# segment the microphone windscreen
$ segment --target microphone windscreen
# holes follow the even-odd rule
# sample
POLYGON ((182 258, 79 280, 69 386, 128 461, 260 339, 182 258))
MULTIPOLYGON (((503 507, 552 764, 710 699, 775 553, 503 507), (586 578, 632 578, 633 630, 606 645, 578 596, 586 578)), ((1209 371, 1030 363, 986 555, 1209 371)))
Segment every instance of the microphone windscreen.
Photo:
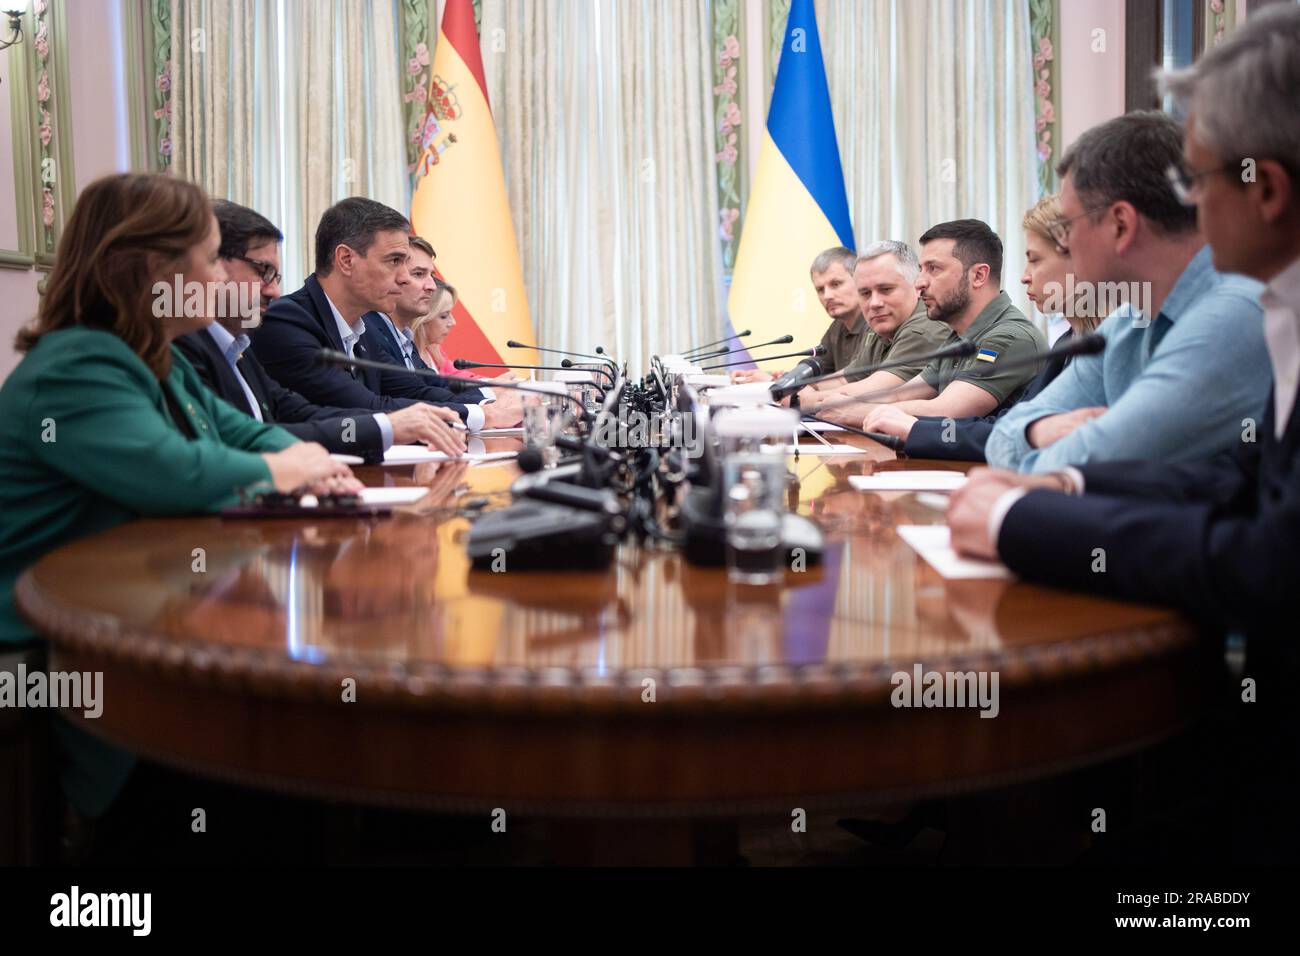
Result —
POLYGON ((794 338, 792 334, 788 334, 778 339, 776 339, 774 344, 789 344, 793 342, 794 338))
POLYGON ((517 455, 516 462, 521 471, 528 474, 536 473, 542 470, 545 464, 541 450, 529 446, 522 449, 517 455))
POLYGON ((512 349, 523 348, 528 347, 517 341, 512 339, 506 342, 507 347, 512 349))
POLYGON ((459 370, 464 370, 473 367, 471 363, 462 358, 454 360, 453 367, 459 370))

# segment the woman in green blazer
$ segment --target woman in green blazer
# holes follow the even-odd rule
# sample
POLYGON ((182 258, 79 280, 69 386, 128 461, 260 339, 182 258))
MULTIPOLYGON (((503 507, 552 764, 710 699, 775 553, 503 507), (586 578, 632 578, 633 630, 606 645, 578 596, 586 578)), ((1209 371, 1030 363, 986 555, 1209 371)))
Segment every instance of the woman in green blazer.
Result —
MULTIPOLYGON (((97 180, 81 194, 66 226, 36 321, 21 332, 14 346, 26 355, 0 388, 0 642, 26 642, 36 638, 14 608, 13 585, 20 573, 51 549, 139 517, 212 512, 237 501, 241 491, 255 487, 346 491, 359 487, 346 467, 333 461, 320 445, 300 443, 284 430, 257 422, 214 397, 171 343, 174 338, 206 326, 213 316, 186 314, 185 303, 155 294, 155 285, 205 288, 227 279, 218 257, 219 231, 208 198, 197 186, 166 175, 124 174, 97 180)), ((132 760, 59 720, 55 726, 65 746, 64 789, 81 815, 95 818, 106 809, 128 774, 132 760)))

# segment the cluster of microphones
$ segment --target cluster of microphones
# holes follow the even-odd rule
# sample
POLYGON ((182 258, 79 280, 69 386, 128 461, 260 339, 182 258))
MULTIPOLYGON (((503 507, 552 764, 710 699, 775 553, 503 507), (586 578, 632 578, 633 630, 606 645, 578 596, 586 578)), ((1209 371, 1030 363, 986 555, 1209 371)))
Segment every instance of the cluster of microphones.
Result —
MULTIPOLYGON (((757 358, 756 350, 792 344, 795 336, 789 334, 749 347, 733 344, 753 335, 748 329, 670 356, 653 356, 647 376, 635 382, 628 379, 626 367, 599 345, 589 354, 509 341, 506 346, 562 358, 556 365, 527 365, 455 360, 456 369, 528 372, 586 372, 602 403, 596 413, 572 393, 561 396, 572 409, 577 435, 561 435, 555 446, 567 456, 548 469, 539 451, 526 447, 517 460, 523 475, 512 485, 513 505, 477 517, 466 545, 476 566, 485 567, 505 552, 509 567, 521 568, 604 567, 612 560, 616 545, 630 534, 683 547, 689 560, 710 563, 721 562, 720 469, 710 466, 711 454, 689 464, 679 447, 622 447, 608 439, 619 430, 599 427, 624 406, 670 413, 669 370, 705 373, 775 360, 800 359, 796 365, 766 385, 761 398, 796 404, 801 390, 848 375, 860 380, 876 372, 933 361, 971 357, 979 350, 973 342, 961 339, 924 356, 840 369, 831 368, 823 346, 757 358), (681 499, 681 528, 663 527, 660 522, 661 503, 668 499, 681 499), (741 354, 729 361, 711 361, 741 354)), ((1094 334, 1074 338, 1029 357, 995 362, 999 370, 1104 351, 1104 337, 1094 334)), ((415 369, 414 374, 435 378, 455 393, 485 387, 556 395, 529 381, 505 382, 475 378, 446 379, 431 370, 415 369)), ((333 365, 406 371, 405 367, 353 357, 334 350, 321 350, 320 362, 333 365)), ((895 387, 818 405, 819 412, 843 404, 886 400, 895 387)), ((839 427, 901 451, 901 440, 838 423, 839 427)), ((789 515, 802 544, 808 542, 808 520, 789 515)))

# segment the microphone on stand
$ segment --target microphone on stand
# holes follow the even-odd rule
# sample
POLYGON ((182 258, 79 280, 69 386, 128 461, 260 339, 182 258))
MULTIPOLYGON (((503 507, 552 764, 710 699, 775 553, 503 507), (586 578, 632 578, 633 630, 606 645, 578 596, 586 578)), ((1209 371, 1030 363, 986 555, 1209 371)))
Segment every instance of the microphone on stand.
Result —
MULTIPOLYGON (((504 383, 478 378, 447 378, 430 369, 407 369, 405 365, 352 357, 343 352, 330 349, 321 349, 317 354, 317 360, 322 364, 374 369, 382 371, 397 371, 408 372, 427 378, 437 378, 453 395, 481 386, 550 395, 557 394, 536 387, 536 383, 504 383)), ((565 398, 579 408, 581 416, 588 420, 592 417, 579 400, 566 392, 565 398)))
MULTIPOLYGON (((465 370, 483 368, 510 370, 548 371, 569 371, 573 365, 566 366, 510 365, 476 362, 464 359, 455 359, 452 365, 459 370, 465 370)), ((606 368, 590 370, 599 372, 607 377, 612 384, 615 376, 606 368)), ((489 386, 495 388, 498 383, 490 381, 489 386)))
MULTIPOLYGON (((820 345, 813 348, 791 353, 766 357, 760 360, 767 361, 788 358, 796 358, 817 357, 827 354, 827 349, 820 345)), ((739 360, 728 363, 722 363, 703 367, 702 370, 707 371, 717 369, 749 364, 754 360, 752 359, 739 360)))
POLYGON ((691 348, 681 353, 685 357, 697 352, 703 351, 730 341, 734 339, 746 338, 752 335, 752 330, 747 329, 743 331, 711 343, 691 348))
POLYGON ((969 357, 978 350, 974 343, 965 340, 927 355, 915 356, 891 362, 886 362, 871 366, 851 367, 840 370, 820 373, 813 377, 804 377, 797 381, 783 383, 779 379, 771 384, 774 400, 779 401, 803 388, 825 381, 846 376, 850 374, 868 374, 891 368, 942 359, 969 357))
POLYGON ((580 358, 589 359, 613 366, 616 370, 616 364, 606 356, 559 350, 527 345, 510 339, 506 344, 507 348, 532 350, 544 353, 580 358))

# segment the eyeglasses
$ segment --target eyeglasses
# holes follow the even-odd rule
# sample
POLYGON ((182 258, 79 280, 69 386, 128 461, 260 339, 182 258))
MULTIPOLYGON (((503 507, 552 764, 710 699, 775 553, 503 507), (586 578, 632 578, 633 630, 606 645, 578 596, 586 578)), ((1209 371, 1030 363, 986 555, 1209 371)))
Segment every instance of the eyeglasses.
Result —
POLYGON ((278 284, 282 276, 280 272, 273 263, 248 258, 244 256, 235 256, 234 258, 247 264, 254 269, 263 284, 269 285, 278 284))
POLYGON ((1058 219, 1048 224, 1047 229, 1052 239, 1063 252, 1068 252, 1071 223, 1086 216, 1089 216, 1104 209, 1108 208, 1108 204, 1100 204, 1085 208, 1084 212, 1073 217, 1058 219))
POLYGON ((1197 193, 1200 179, 1208 176, 1231 171, 1235 172, 1239 168, 1238 163, 1232 162, 1220 167, 1202 171, 1192 170, 1182 163, 1173 163, 1166 169, 1166 176, 1178 201, 1184 206, 1193 207, 1197 205, 1197 193))

